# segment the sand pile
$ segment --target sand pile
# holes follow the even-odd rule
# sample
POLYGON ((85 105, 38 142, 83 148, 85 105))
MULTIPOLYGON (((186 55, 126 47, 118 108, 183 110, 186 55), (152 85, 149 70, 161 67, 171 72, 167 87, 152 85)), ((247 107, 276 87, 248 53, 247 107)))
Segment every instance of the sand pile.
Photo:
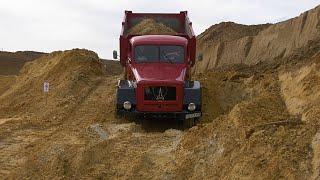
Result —
POLYGON ((107 60, 101 59, 103 64, 104 64, 105 68, 107 72, 107 74, 112 75, 119 75, 123 73, 123 68, 120 63, 120 61, 112 60, 107 60))
POLYGON ((249 74, 247 70, 212 72, 200 77, 204 80, 205 87, 209 92, 203 102, 209 107, 220 107, 220 115, 213 116, 212 112, 218 112, 205 107, 203 120, 212 122, 207 124, 193 128, 184 135, 176 151, 177 162, 175 174, 179 177, 198 179, 208 178, 227 179, 241 178, 276 179, 282 178, 297 179, 305 179, 318 176, 319 164, 319 140, 318 136, 320 119, 319 114, 319 70, 317 60, 312 60, 313 63, 306 63, 302 66, 281 68, 277 70, 271 69, 264 69, 263 73, 255 73, 255 69, 251 68, 249 74), (239 96, 238 100, 230 101, 234 106, 225 112, 221 105, 225 103, 218 98, 230 89, 235 89, 230 95, 239 96), (240 87, 246 92, 236 92, 240 87))
POLYGON ((29 51, 19 51, 14 53, 10 52, 6 52, 0 51, 0 75, 17 75, 25 63, 34 60, 46 54, 44 53, 29 51))
MULTIPOLYGON (((120 122, 112 117, 113 109, 110 105, 113 101, 114 90, 113 86, 116 82, 116 77, 107 77, 87 96, 75 107, 76 111, 63 111, 69 114, 64 117, 58 126, 51 126, 44 132, 40 131, 35 135, 43 138, 33 141, 26 151, 19 151, 25 159, 17 172, 15 167, 8 177, 44 177, 48 178, 59 177, 84 177, 107 178, 133 178, 142 179, 151 178, 155 176, 163 178, 191 178, 195 179, 212 178, 223 179, 246 178, 277 179, 281 178, 304 179, 318 176, 319 162, 319 103, 312 97, 319 93, 318 83, 319 63, 316 59, 302 65, 273 68, 258 67, 207 73, 196 78, 203 82, 205 96, 204 101, 204 116, 201 124, 186 131, 168 129, 163 132, 145 132, 143 126, 134 123, 120 122), (309 103, 300 111, 291 111, 299 108, 293 106, 301 107, 301 103, 309 103), (290 103, 293 99, 302 98, 296 103, 290 103), (293 83, 298 90, 290 87, 293 83)), ((12 124, 6 122, 4 127, 21 126, 25 128, 26 124, 12 124)), ((3 152, 7 153, 6 147, 3 152)))
POLYGON ((55 52, 44 56, 36 60, 26 64, 17 78, 14 85, 0 97, 1 107, 0 116, 17 115, 17 113, 26 114, 35 113, 42 117, 48 117, 50 113, 51 118, 63 118, 59 115, 64 114, 60 110, 66 111, 72 109, 84 97, 100 82, 96 77, 103 75, 105 72, 104 68, 97 55, 93 52, 85 50, 70 50, 72 51, 59 52, 55 52), (50 91, 46 96, 43 92, 43 83, 46 81, 50 83, 50 91), (41 108, 46 107, 45 109, 41 108))
POLYGON ((160 35, 158 34, 165 35, 174 35, 178 33, 174 31, 174 30, 167 26, 161 23, 156 22, 156 20, 152 19, 143 19, 142 21, 131 28, 130 28, 126 34, 143 35, 160 35))
POLYGON ((239 24, 232 22, 223 22, 218 24, 214 25, 207 29, 203 32, 197 37, 198 42, 197 46, 202 47, 202 46, 207 47, 213 44, 213 43, 222 42, 229 42, 240 39, 247 36, 255 36, 261 31, 264 29, 268 28, 272 24, 252 25, 245 25, 239 24))
POLYGON ((6 91, 7 91, 14 82, 14 81, 16 77, 14 76, 6 76, 0 75, 0 96, 6 91))
POLYGON ((237 64, 250 65, 254 65, 262 62, 271 63, 283 61, 285 59, 293 56, 306 58, 310 57, 315 53, 320 52, 318 47, 316 52, 308 52, 311 54, 307 54, 307 51, 299 51, 302 49, 311 49, 315 42, 319 42, 320 30, 318 26, 319 22, 320 6, 319 6, 311 10, 302 14, 298 17, 282 22, 276 24, 256 25, 248 26, 231 23, 223 23, 213 26, 197 37, 197 42, 198 46, 197 53, 203 53, 203 61, 197 63, 194 71, 198 73, 219 67, 231 66, 237 64))
POLYGON ((306 113, 306 110, 320 103, 320 74, 319 70, 320 68, 320 64, 313 63, 308 66, 306 66, 297 70, 289 71, 285 71, 278 76, 281 82, 281 89, 287 106, 291 114, 302 115, 300 114, 306 113))

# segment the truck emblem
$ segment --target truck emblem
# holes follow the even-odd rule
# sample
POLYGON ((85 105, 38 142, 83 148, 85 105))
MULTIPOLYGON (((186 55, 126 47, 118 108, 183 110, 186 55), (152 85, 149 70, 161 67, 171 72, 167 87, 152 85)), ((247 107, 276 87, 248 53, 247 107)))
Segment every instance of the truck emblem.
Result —
POLYGON ((164 97, 161 86, 159 89, 158 96, 157 94, 156 100, 164 100, 165 97, 164 97))

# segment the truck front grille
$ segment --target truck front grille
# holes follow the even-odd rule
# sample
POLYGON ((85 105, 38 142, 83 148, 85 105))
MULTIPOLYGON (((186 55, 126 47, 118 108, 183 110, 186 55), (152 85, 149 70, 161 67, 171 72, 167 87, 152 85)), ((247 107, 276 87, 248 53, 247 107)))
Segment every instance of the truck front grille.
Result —
POLYGON ((144 88, 144 100, 157 101, 175 101, 176 99, 176 87, 160 86, 149 86, 144 88))

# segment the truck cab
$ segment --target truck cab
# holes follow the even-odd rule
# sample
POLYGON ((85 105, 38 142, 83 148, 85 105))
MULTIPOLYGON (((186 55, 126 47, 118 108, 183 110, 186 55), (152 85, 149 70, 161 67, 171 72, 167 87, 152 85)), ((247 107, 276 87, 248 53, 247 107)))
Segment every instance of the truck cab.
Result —
MULTIPOLYGON (((125 20, 123 23, 123 28, 128 28, 133 21, 137 23, 144 18, 155 18, 164 22, 169 22, 169 26, 174 20, 181 23, 180 29, 176 29, 178 35, 141 35, 125 34, 123 29, 120 38, 120 61, 125 70, 124 78, 118 82, 117 91, 117 115, 125 115, 158 118, 173 118, 188 121, 193 121, 201 116, 201 89, 199 81, 192 81, 190 70, 194 63, 195 59, 195 37, 187 16, 187 12, 180 12, 180 14, 139 14, 126 11, 125 20), (186 28, 182 25, 187 25, 191 34, 188 34, 186 28)), ((117 52, 113 55, 117 56, 117 52)))

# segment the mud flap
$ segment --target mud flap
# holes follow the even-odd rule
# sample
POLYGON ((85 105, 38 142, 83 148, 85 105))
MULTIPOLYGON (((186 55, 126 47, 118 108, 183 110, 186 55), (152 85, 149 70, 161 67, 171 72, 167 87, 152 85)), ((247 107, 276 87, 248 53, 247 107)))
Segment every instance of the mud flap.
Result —
POLYGON ((183 127, 186 128, 191 128, 196 125, 197 121, 197 118, 188 118, 190 119, 185 119, 183 122, 183 127))

